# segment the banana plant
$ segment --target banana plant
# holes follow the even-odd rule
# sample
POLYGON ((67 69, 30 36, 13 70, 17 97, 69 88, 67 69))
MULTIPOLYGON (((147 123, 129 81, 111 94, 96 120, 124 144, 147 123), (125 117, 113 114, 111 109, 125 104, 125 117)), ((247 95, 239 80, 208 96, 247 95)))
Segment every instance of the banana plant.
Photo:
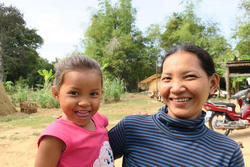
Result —
POLYGON ((40 74, 39 75, 43 76, 44 80, 44 88, 47 88, 49 85, 50 80, 54 78, 55 76, 53 73, 52 69, 49 70, 49 71, 45 69, 41 70, 36 71, 40 74))

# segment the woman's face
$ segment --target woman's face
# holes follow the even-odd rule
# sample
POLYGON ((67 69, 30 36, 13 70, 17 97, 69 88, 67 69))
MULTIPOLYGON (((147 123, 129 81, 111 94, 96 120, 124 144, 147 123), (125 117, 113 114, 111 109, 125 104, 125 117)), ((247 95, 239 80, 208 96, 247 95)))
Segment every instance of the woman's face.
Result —
POLYGON ((161 78, 160 89, 161 96, 168 107, 168 113, 171 117, 176 118, 191 120, 200 117, 202 112, 202 108, 208 97, 210 93, 211 94, 217 89, 219 82, 219 78, 217 74, 208 77, 206 73, 202 68, 199 61, 198 57, 194 54, 189 52, 183 51, 178 51, 166 58, 163 65, 163 69, 161 78))

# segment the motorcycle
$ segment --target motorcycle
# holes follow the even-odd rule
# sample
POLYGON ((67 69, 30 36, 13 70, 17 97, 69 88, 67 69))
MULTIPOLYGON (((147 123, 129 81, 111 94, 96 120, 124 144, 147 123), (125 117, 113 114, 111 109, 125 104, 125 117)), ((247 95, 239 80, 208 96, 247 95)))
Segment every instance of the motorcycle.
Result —
POLYGON ((214 102, 206 102, 204 106, 204 107, 207 112, 206 111, 205 121, 208 122, 209 128, 225 135, 229 135, 230 132, 234 130, 244 129, 249 127, 250 125, 250 96, 249 98, 250 92, 250 88, 248 88, 248 89, 237 92, 236 94, 229 98, 230 99, 236 99, 238 104, 240 108, 240 112, 236 112, 236 106, 234 103, 214 102))

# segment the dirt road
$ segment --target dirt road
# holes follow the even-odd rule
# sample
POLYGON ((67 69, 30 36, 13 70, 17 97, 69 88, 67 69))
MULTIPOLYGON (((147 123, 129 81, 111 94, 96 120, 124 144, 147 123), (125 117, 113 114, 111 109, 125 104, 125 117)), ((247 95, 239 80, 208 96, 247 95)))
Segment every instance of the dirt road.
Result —
POLYGON ((242 151, 244 158, 245 162, 245 166, 248 167, 250 167, 250 128, 247 129, 239 130, 237 130, 233 131, 229 136, 229 137, 238 142, 241 142, 243 146, 242 151))

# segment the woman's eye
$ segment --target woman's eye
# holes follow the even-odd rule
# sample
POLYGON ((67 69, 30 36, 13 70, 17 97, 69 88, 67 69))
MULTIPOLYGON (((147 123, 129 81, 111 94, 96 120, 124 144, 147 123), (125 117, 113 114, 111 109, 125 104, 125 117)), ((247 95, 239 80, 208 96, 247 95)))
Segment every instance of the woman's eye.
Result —
POLYGON ((163 76, 162 81, 170 81, 172 79, 169 77, 164 77, 163 76))
POLYGON ((190 79, 194 79, 198 77, 195 75, 188 75, 184 78, 190 79))

